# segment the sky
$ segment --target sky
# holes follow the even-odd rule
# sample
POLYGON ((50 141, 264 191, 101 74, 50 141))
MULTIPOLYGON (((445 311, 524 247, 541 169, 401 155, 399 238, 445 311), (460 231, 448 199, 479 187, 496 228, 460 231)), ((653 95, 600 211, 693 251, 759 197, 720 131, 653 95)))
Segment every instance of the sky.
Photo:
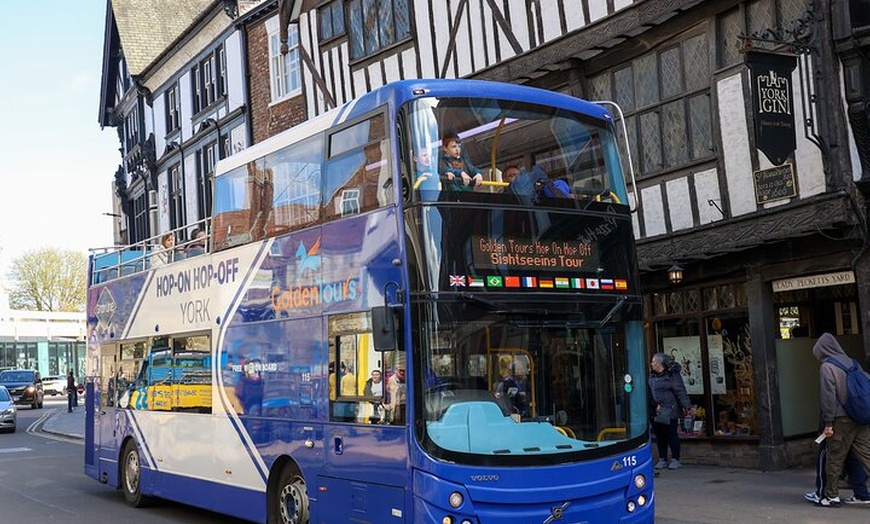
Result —
POLYGON ((0 278, 5 285, 10 262, 28 251, 44 247, 76 250, 86 254, 88 248, 112 245, 112 217, 102 214, 111 212, 111 196, 114 174, 121 161, 118 138, 114 128, 101 129, 98 121, 106 0, 56 0, 24 1, 0 0, 3 10, 3 28, 0 32, 0 217, 0 278))

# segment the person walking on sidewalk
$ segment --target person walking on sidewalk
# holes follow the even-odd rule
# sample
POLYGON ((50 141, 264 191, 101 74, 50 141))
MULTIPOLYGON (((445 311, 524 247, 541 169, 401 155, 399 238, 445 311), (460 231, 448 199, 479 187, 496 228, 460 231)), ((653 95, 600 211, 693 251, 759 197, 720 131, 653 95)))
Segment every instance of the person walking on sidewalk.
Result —
MULTIPOLYGON (((868 475, 854 451, 850 450, 844 462, 844 467, 854 494, 842 500, 845 504, 870 505, 870 491, 868 491, 867 482, 868 475)), ((826 476, 827 450, 827 438, 820 443, 815 466, 816 475, 814 491, 808 492, 804 495, 805 500, 818 504, 823 496, 827 482, 826 476)))
POLYGON ((827 463, 825 469, 826 482, 819 505, 825 507, 839 505, 841 501, 839 497, 839 481, 847 455, 851 448, 866 470, 870 470, 870 425, 860 424, 850 418, 843 405, 848 395, 846 380, 846 372, 827 359, 835 359, 847 368, 852 365, 852 359, 847 356, 833 335, 824 332, 813 347, 813 354, 820 363, 820 399, 822 418, 827 445, 827 463))
POLYGON ((680 371, 682 367, 663 353, 654 353, 650 365, 651 372, 648 380, 650 391, 650 408, 653 416, 652 427, 655 435, 659 457, 654 469, 667 469, 675 470, 680 468, 680 443, 678 431, 678 419, 681 412, 689 412, 691 405, 680 371), (667 454, 670 447, 671 459, 669 463, 667 454))
POLYGON ((66 385, 68 400, 68 413, 72 413, 76 402, 76 397, 77 391, 76 387, 75 378, 72 370, 69 370, 67 377, 67 387, 66 385))

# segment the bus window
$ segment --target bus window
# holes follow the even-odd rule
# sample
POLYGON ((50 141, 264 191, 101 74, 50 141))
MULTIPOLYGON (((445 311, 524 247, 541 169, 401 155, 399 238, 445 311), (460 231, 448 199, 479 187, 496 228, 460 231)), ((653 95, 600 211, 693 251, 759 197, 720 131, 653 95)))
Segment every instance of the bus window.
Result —
POLYGON ((172 340, 173 350, 173 367, 172 371, 173 389, 172 411, 178 411, 205 413, 210 413, 212 405, 212 383, 210 345, 210 338, 206 335, 183 337, 172 340))
POLYGON ((384 423, 388 378, 383 367, 385 356, 392 359, 392 354, 374 351, 369 312, 345 315, 337 315, 330 318, 329 387, 330 408, 331 419, 335 421, 363 423, 384 423))
POLYGON ((324 167, 325 173, 323 196, 323 217, 329 219, 360 213, 388 205, 392 202, 390 159, 390 142, 385 133, 385 118, 382 113, 333 134, 329 139, 330 158, 324 167))

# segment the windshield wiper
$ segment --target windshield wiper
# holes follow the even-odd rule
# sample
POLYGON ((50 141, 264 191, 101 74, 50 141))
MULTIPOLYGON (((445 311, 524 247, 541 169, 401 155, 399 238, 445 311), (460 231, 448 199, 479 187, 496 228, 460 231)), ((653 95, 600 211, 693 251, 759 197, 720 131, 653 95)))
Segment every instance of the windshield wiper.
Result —
POLYGON ((598 325, 598 329, 602 327, 609 322, 613 315, 617 313, 624 305, 626 302, 626 297, 623 296, 618 299, 616 303, 601 320, 598 325))

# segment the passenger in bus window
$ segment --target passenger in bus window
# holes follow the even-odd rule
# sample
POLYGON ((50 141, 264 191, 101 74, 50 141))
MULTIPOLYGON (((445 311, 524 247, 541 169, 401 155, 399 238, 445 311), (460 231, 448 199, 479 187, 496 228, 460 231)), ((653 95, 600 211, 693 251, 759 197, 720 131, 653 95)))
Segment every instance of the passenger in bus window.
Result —
POLYGON ((381 371, 376 369, 371 372, 371 376, 366 382, 364 389, 364 396, 369 397, 383 397, 383 384, 381 371))
POLYGON ((384 419, 383 408, 380 401, 383 397, 384 393, 384 384, 382 378, 382 374, 379 369, 371 370, 371 376, 365 383, 363 396, 379 400, 370 402, 371 412, 369 419, 369 423, 374 424, 378 424, 384 419))
POLYGON ((462 154, 462 146, 460 138, 456 133, 447 133, 442 139, 442 153, 439 164, 439 171, 447 178, 448 184, 447 188, 456 191, 469 191, 482 184, 482 171, 470 163, 462 154))
POLYGON ((163 266, 174 261, 175 236, 173 232, 162 235, 160 245, 154 248, 151 258, 151 267, 154 268, 163 266))
POLYGON ((207 240, 205 231, 196 228, 191 236, 192 238, 191 244, 188 246, 186 254, 188 258, 206 253, 206 242, 207 240))
POLYGON ((519 415, 521 418, 530 417, 530 390, 527 377, 528 371, 525 364, 520 362, 515 362, 511 368, 511 372, 506 375, 498 385, 495 394, 496 398, 502 399, 505 405, 512 415, 519 415))
POLYGON ((400 425, 405 423, 406 388, 405 379, 405 363, 397 363, 393 374, 390 378, 388 384, 388 401, 384 405, 385 409, 390 413, 390 423, 396 425, 400 425))
POLYGON ((427 146, 415 148, 414 155, 415 169, 414 184, 414 188, 421 192, 424 200, 436 199, 431 197, 432 192, 440 190, 439 176, 432 164, 432 153, 427 146))
POLYGON ((506 192, 511 192, 510 188, 511 188, 514 183, 521 172, 520 168, 512 163, 504 169, 502 173, 502 182, 509 184, 501 188, 499 192, 505 193, 506 192))

